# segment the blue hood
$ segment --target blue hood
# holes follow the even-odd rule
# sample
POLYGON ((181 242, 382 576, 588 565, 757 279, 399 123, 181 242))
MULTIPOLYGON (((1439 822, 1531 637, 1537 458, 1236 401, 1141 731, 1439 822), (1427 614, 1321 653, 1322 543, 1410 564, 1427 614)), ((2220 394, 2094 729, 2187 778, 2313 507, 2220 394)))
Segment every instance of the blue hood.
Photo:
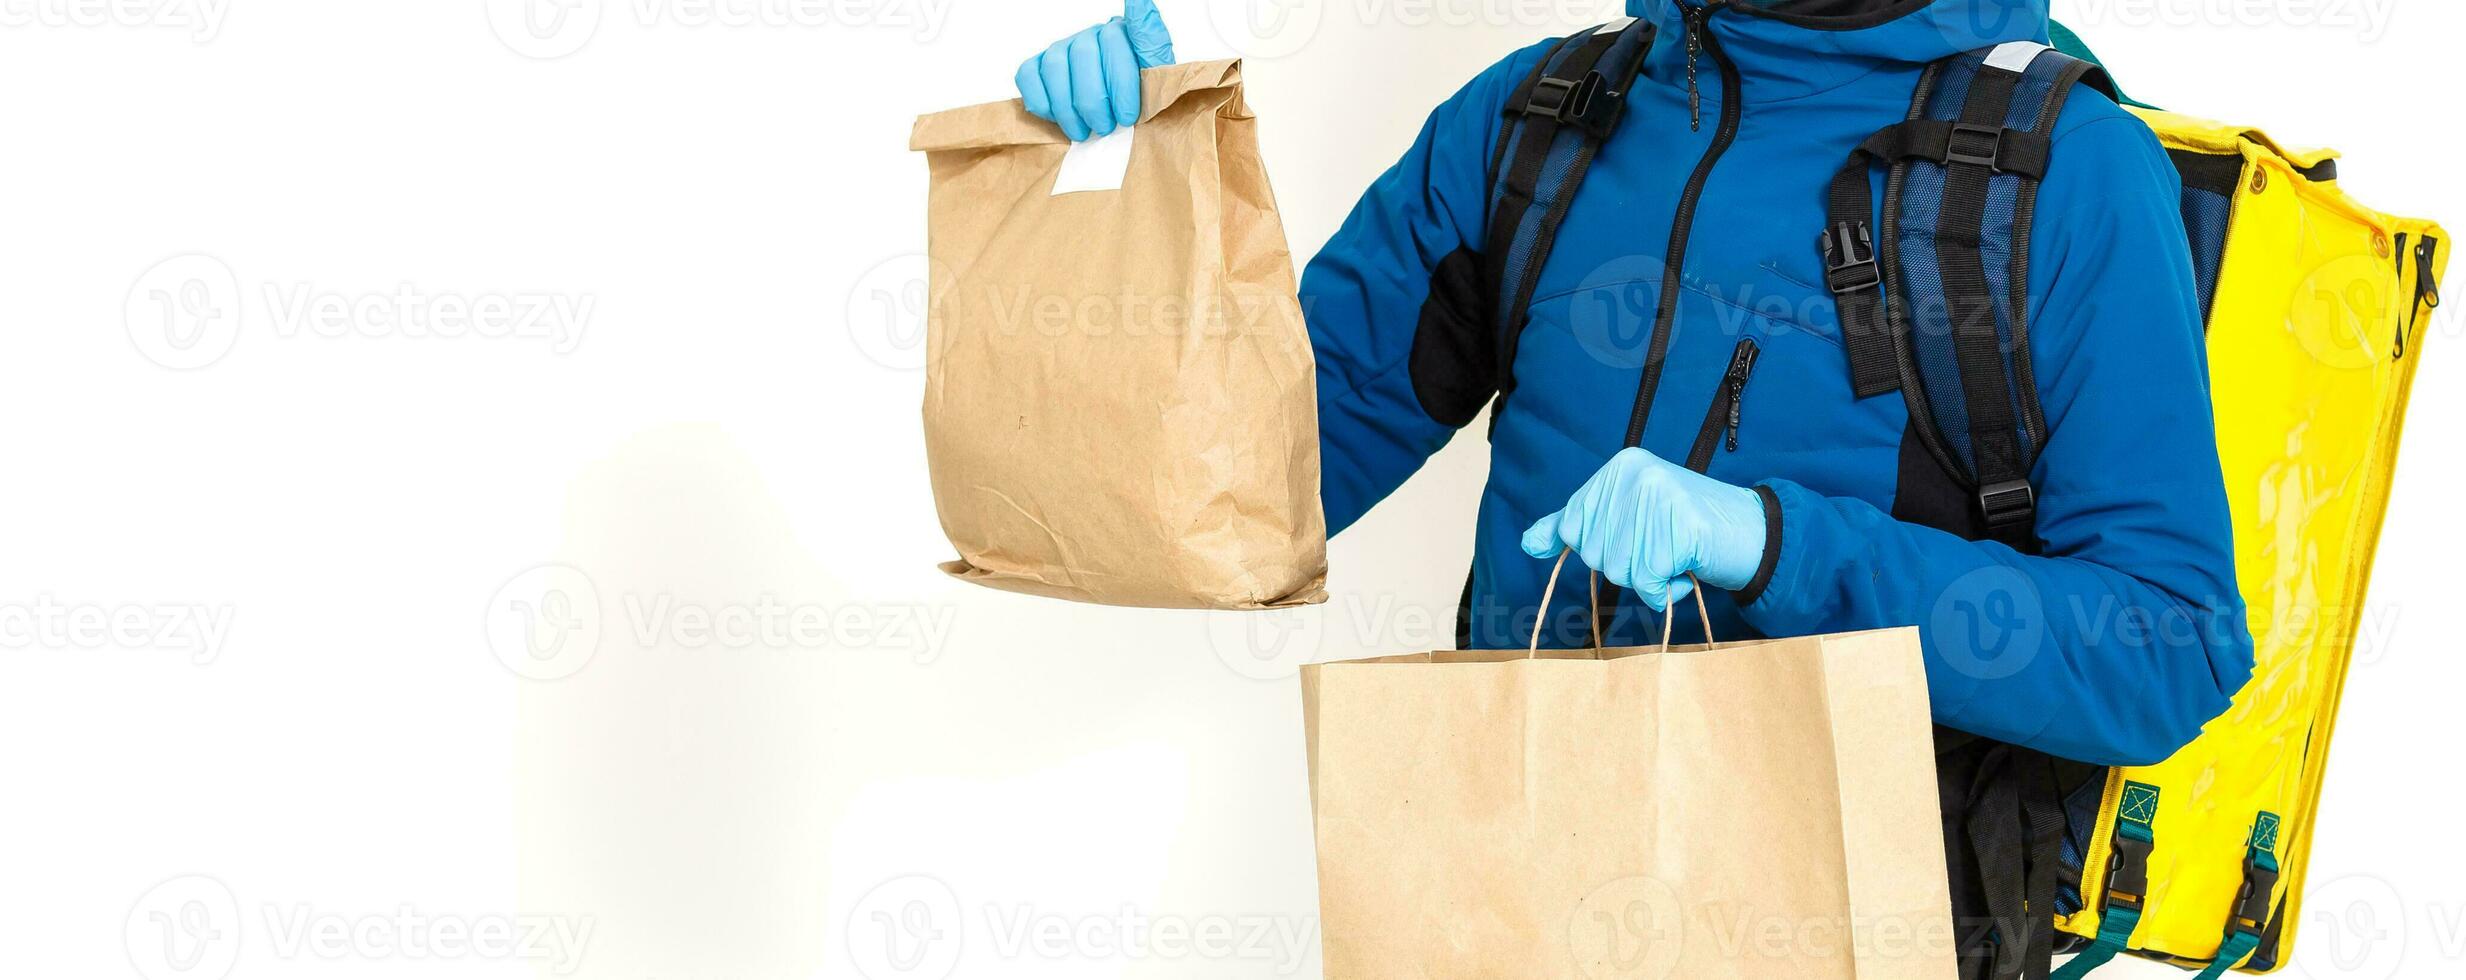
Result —
MULTIPOLYGON (((2048 0, 1627 0, 1628 14, 1657 24, 1664 38, 1684 37, 1684 7, 1721 8, 1707 23, 1741 70, 1746 103, 1794 98, 1825 91, 1881 70, 1924 65, 1953 54, 2013 41, 2045 41, 2050 20, 2048 0)), ((1685 84, 1685 44, 1658 44, 1646 73, 1659 82, 1685 84)))

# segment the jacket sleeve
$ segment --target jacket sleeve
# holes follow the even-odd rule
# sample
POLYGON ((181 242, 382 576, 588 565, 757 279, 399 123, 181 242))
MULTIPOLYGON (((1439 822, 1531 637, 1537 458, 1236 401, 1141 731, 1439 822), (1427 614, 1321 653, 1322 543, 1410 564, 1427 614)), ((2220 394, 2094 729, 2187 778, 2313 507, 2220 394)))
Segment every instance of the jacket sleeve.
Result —
POLYGON ((2178 207, 2179 179, 2144 126, 2113 116, 2086 122, 2058 141, 2063 166, 2049 168, 2033 241, 2032 296, 2041 297, 2030 339, 2047 420, 2047 441, 2034 469, 2041 556, 1899 521, 1865 501, 1825 497, 1783 480, 1767 484, 1768 578, 1762 594, 1741 597, 1744 616, 1766 635, 1795 635, 1915 624, 1921 627, 1935 718, 1949 727, 2099 765, 2147 765, 2168 758, 2225 709, 2252 672, 2252 642, 2235 579, 2231 521, 2217 453, 2198 296, 2178 207))
POLYGON ((1315 353, 1322 456, 1322 498, 1330 533, 1342 531, 1398 487, 1475 415, 1495 391, 1495 341, 1478 259, 1487 218, 1490 162, 1508 97, 1546 49, 1547 41, 1512 56, 1479 75, 1434 111, 1405 155, 1377 179, 1303 273, 1299 292, 1315 353))

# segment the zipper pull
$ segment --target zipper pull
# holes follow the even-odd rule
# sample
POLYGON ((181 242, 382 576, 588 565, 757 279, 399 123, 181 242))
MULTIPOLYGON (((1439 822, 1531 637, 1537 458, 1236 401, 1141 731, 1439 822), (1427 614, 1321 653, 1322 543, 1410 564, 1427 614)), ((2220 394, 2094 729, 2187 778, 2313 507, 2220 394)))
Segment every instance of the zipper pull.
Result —
POLYGON ((1760 354, 1760 348, 1750 339, 1742 339, 1734 354, 1725 378, 1728 394, 1728 405, 1725 440, 1727 450, 1734 453, 1738 450, 1744 390, 1760 354))
POLYGON ((2423 236, 2413 250, 2418 266, 2418 274, 2413 305, 2406 323, 2399 331, 2393 350, 2393 360, 2403 359, 2422 310, 2439 308, 2441 299, 2433 262, 2437 256, 2438 241, 2430 236, 2423 236))
POLYGON ((1739 451, 1739 432, 1741 420, 1741 398, 1734 394, 1730 403, 1727 423, 1726 440, 1726 449, 1731 452, 1739 451))
POLYGON ((2441 300, 2434 266, 2438 241, 2427 236, 2420 240, 2416 248, 2419 270, 2417 295, 2419 300, 2429 307, 2437 309, 2441 300))
POLYGON ((1686 30, 1686 71, 1691 124, 1691 131, 1700 131, 1702 118, 1701 107, 1701 94, 1698 78, 1698 56, 1702 48, 1701 33, 1704 27, 1706 7, 1689 6, 1683 11, 1686 30))

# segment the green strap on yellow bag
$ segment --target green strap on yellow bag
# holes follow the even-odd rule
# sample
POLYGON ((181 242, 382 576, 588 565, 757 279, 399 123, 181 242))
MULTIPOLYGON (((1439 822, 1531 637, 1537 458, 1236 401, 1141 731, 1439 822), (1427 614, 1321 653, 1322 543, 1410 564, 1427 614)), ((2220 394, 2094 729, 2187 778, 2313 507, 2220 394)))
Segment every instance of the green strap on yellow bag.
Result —
POLYGON ((2120 806, 2106 880, 2107 899, 2095 944, 2053 973, 2052 980, 2079 980, 2129 948, 2131 936, 2139 923, 2147 891, 2147 862, 2156 845, 2152 826, 2161 790, 2145 784, 2129 783, 2120 806))
POLYGON ((2275 814, 2263 812, 2256 818, 2246 864, 2246 882, 2230 920, 2227 936, 2217 955, 2195 980, 2215 980, 2257 950, 2262 938, 2262 931, 2270 909, 2270 899, 2279 875, 2279 864, 2275 854, 2280 818, 2275 814))

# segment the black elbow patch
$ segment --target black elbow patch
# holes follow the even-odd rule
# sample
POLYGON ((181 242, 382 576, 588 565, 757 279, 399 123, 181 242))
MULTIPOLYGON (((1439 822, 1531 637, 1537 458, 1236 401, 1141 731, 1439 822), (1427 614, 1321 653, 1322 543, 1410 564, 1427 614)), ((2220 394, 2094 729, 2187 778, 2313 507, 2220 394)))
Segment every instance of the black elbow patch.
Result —
POLYGON ((1423 411, 1432 419, 1453 429, 1468 424, 1498 390, 1498 337, 1491 320, 1489 295, 1480 257, 1469 249, 1459 249, 1441 261, 1434 273, 1429 293, 1421 310, 1409 360, 1410 378, 1423 411))

